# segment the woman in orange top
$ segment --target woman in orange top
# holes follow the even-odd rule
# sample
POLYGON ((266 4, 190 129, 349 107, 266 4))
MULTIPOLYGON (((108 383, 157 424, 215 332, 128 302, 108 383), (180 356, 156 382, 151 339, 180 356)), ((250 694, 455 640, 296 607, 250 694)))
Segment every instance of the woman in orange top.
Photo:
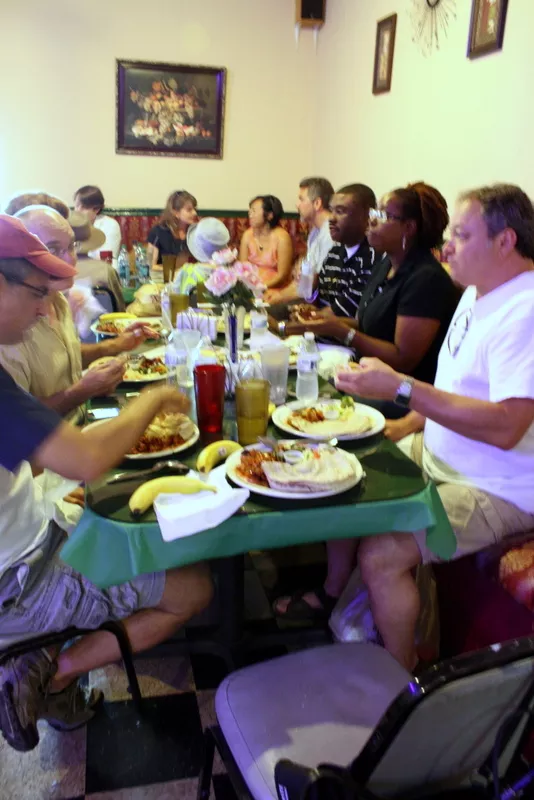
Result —
POLYGON ((280 200, 272 195, 258 196, 251 201, 249 207, 249 215, 250 227, 245 232, 241 240, 239 257, 241 261, 248 261, 257 267, 262 281, 268 289, 281 288, 290 282, 293 262, 293 246, 289 233, 278 224, 284 212, 280 200))

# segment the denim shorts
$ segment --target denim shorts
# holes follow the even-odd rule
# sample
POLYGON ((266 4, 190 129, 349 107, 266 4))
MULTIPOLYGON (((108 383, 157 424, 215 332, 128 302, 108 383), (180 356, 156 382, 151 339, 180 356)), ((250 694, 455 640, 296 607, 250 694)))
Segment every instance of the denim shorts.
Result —
POLYGON ((140 609, 152 608, 160 604, 165 584, 165 572, 160 572, 142 575, 129 582, 102 590, 62 561, 58 555, 67 536, 55 523, 51 523, 45 540, 38 550, 8 569, 0 578, 0 637, 21 634, 36 634, 60 631, 71 626, 90 629, 98 628, 104 621, 125 619, 140 609))

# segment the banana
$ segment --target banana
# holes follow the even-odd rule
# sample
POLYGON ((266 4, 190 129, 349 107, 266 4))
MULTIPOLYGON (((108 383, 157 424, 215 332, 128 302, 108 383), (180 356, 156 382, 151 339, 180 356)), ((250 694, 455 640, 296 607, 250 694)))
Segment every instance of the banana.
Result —
POLYGON ((136 315, 125 312, 112 312, 103 314, 98 319, 103 322, 109 322, 117 320, 133 320, 137 319, 136 315))
POLYGON ((269 418, 271 417, 276 408, 276 406, 274 403, 270 402, 268 408, 268 412, 269 418))
POLYGON ((223 461, 232 453, 242 449, 242 446, 237 442, 229 440, 221 440, 213 443, 205 447, 198 456, 196 464, 197 471, 203 473, 208 473, 217 464, 223 461))
POLYGON ((194 494, 203 491, 217 492, 217 488, 204 483, 198 479, 181 476, 172 476, 153 479, 142 484, 132 495, 129 502, 129 507, 131 512, 134 517, 139 517, 151 506, 158 495, 166 493, 194 494))

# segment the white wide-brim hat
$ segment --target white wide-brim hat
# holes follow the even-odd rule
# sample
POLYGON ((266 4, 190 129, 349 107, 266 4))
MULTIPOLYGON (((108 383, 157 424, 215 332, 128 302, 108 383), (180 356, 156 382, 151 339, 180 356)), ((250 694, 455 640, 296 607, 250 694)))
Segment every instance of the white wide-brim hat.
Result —
POLYGON ((206 263, 211 261, 213 253, 226 247, 230 238, 230 234, 227 228, 219 219, 212 217, 207 217, 202 219, 197 223, 190 226, 187 232, 187 245, 189 250, 197 261, 201 263, 206 263))

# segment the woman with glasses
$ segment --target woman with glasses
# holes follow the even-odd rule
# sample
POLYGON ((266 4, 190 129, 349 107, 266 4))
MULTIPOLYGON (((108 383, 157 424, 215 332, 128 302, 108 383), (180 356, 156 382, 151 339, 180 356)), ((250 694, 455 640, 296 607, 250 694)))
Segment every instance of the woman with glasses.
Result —
MULTIPOLYGON (((430 383, 434 381, 439 352, 459 299, 458 292, 448 274, 432 253, 433 249, 439 247, 449 220, 446 201, 436 188, 420 182, 393 191, 385 196, 377 209, 371 210, 368 237, 370 246, 385 253, 384 258, 375 267, 362 296, 356 320, 333 317, 319 323, 321 334, 335 337, 354 349, 359 356, 377 357, 400 372, 430 383)), ((325 584, 307 592, 299 592, 291 597, 279 598, 274 605, 275 614, 292 620, 328 619, 350 577, 355 564, 357 539, 327 542, 328 568, 325 584)), ((377 407, 390 419, 407 415, 408 408, 389 402, 366 400, 361 401, 377 407)))
MULTIPOLYGON (((291 237, 285 229, 281 227, 280 222, 284 212, 282 204, 277 197, 269 195, 255 197, 249 204, 249 218, 250 226, 242 236, 239 257, 241 261, 248 261, 257 267, 262 281, 268 289, 274 290, 284 288, 290 282, 294 256, 291 237)), ((276 298, 271 297, 271 302, 275 302, 276 298)))

